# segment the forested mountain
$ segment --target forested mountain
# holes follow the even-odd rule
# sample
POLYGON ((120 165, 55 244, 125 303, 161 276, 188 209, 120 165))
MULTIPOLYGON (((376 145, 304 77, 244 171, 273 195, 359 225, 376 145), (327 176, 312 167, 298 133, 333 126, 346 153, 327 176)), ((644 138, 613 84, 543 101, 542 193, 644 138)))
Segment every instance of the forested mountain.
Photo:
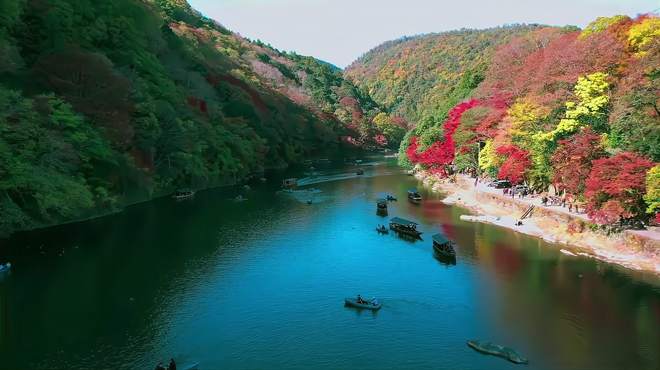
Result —
POLYGON ((184 0, 14 0, 0 2, 0 215, 0 234, 76 219, 119 208, 123 205, 170 192, 177 187, 199 188, 232 182, 267 167, 281 167, 310 155, 319 155, 346 147, 368 147, 376 145, 397 145, 405 130, 374 126, 371 121, 380 111, 376 103, 343 77, 340 69, 312 58, 281 52, 261 43, 247 40, 193 10, 184 0))
POLYGON ((624 16, 597 19, 584 29, 548 27, 511 27, 481 31, 462 31, 423 36, 387 43, 366 54, 346 71, 347 76, 370 93, 376 102, 412 121, 417 126, 408 133, 401 146, 403 164, 416 164, 441 174, 457 171, 478 172, 520 183, 524 181, 540 191, 552 185, 579 201, 584 202, 592 219, 600 223, 613 223, 627 219, 645 219, 657 214, 660 207, 660 84, 660 18, 645 14, 634 19, 624 16))
POLYGON ((368 92, 376 101, 390 109, 394 115, 401 116, 419 126, 432 126, 443 121, 449 109, 468 96, 481 82, 497 46, 505 43, 512 37, 539 28, 538 26, 509 26, 484 30, 463 30, 407 37, 385 43, 366 53, 346 69, 345 75, 351 80, 368 92))

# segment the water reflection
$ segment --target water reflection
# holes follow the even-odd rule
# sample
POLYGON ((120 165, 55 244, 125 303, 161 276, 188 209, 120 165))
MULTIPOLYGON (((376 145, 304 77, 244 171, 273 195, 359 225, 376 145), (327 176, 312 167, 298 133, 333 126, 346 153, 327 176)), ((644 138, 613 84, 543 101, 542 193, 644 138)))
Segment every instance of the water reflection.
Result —
POLYGON ((365 167, 365 175, 340 180, 332 176, 350 173, 351 169, 330 169, 328 179, 302 188, 316 188, 325 200, 311 206, 290 195, 274 195, 279 182, 254 185, 246 202, 236 203, 231 200, 237 189, 221 189, 199 193, 191 202, 172 202, 168 198, 130 208, 121 214, 76 225, 19 235, 3 244, 15 266, 14 274, 0 283, 0 368, 110 368, 125 369, 152 368, 156 360, 175 356, 181 363, 198 362, 205 368, 253 368, 324 369, 353 368, 358 362, 363 368, 512 369, 507 361, 479 355, 465 346, 465 339, 478 338, 514 347, 531 360, 533 369, 660 369, 660 292, 655 278, 584 258, 565 256, 542 241, 493 226, 459 221, 465 210, 445 205, 393 166, 365 167), (379 235, 373 228, 386 220, 374 214, 375 201, 384 193, 391 193, 403 200, 388 203, 389 215, 419 221, 426 240, 411 242, 393 234, 379 235), (457 243, 455 263, 437 260, 429 237, 438 231, 457 243), (343 298, 361 292, 377 296, 384 306, 378 313, 343 307, 343 298), (405 201, 406 189, 417 186, 426 200, 419 206, 405 201))

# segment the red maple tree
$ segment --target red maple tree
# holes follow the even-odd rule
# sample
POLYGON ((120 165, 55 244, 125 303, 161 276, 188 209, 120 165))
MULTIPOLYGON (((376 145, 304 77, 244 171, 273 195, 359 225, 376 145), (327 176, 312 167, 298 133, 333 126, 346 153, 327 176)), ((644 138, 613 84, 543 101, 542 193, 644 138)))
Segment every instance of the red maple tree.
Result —
POLYGON ((606 156, 606 153, 600 144, 600 136, 587 127, 580 132, 569 139, 561 140, 557 149, 551 159, 554 170, 553 182, 560 188, 572 194, 582 194, 585 189, 585 182, 591 171, 592 167, 592 161, 606 156))
POLYGON ((459 125, 463 114, 467 111, 483 103, 481 100, 475 99, 470 100, 460 103, 455 106, 448 112, 448 116, 443 125, 443 139, 434 143, 421 153, 417 153, 418 147, 418 142, 416 137, 411 138, 410 144, 407 150, 408 159, 412 162, 424 165, 429 169, 435 172, 444 173, 447 165, 451 164, 454 159, 456 150, 455 144, 453 136, 459 125))
POLYGON ((513 184, 521 183, 524 179, 525 172, 529 168, 531 163, 528 152, 514 145, 505 145, 496 149, 496 153, 500 156, 506 157, 499 170, 498 177, 500 179, 504 179, 508 180, 513 184))
POLYGON ((586 183, 587 213, 595 221, 602 224, 610 224, 620 220, 636 217, 644 214, 645 206, 643 198, 646 189, 645 182, 646 172, 655 164, 647 159, 631 152, 621 152, 615 156, 594 160, 592 169, 586 183))

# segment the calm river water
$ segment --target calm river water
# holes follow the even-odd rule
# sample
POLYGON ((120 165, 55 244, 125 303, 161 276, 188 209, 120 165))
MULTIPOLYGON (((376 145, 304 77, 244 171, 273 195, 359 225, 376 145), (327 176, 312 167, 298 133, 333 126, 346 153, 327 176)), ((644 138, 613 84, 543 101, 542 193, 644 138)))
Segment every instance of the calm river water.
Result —
POLYGON ((130 208, 115 216, 19 235, 1 244, 3 256, 13 261, 14 271, 0 281, 0 369, 152 369, 158 361, 174 357, 182 365, 199 362, 199 369, 511 369, 523 367, 495 357, 481 355, 466 346, 467 339, 483 339, 515 348, 530 360, 529 369, 660 370, 660 284, 655 277, 581 257, 559 254, 559 247, 494 226, 461 222, 458 217, 467 211, 442 204, 435 195, 427 194, 424 204, 414 205, 405 201, 405 190, 419 184, 388 161, 375 159, 376 163, 366 163, 364 176, 354 176, 354 166, 320 168, 318 176, 305 179, 303 189, 316 188, 321 192, 300 194, 275 194, 280 180, 254 185, 250 191, 229 187, 201 192, 191 201, 178 202, 165 198, 130 208), (425 240, 414 242, 376 233, 375 226, 388 220, 376 215, 376 200, 383 191, 398 195, 399 201, 390 204, 389 216, 401 216, 419 222, 425 240), (456 265, 446 265, 434 257, 430 236, 440 231, 458 243, 456 265), (343 298, 359 294, 379 297, 384 306, 377 314, 344 307, 343 298), (230 199, 242 192, 249 200, 238 203, 230 199))

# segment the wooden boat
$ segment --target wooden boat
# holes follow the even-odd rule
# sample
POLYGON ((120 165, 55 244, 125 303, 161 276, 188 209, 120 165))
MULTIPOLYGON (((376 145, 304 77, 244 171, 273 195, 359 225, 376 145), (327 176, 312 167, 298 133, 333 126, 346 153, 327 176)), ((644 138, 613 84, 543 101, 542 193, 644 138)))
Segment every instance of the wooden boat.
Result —
POLYGON ((453 242, 445 238, 444 234, 436 234, 432 236, 433 242, 433 247, 435 252, 442 256, 449 258, 455 258, 456 254, 453 242))
POLYGON ((504 358, 514 363, 519 364, 527 364, 529 361, 514 350, 510 348, 499 345, 494 344, 487 342, 475 340, 468 340, 467 343, 468 346, 481 353, 492 355, 504 358))
POLYGON ((413 203, 417 204, 421 203, 422 199, 422 197, 416 189, 410 189, 412 190, 408 190, 407 196, 409 201, 413 203))
POLYGON ((382 307, 382 303, 376 302, 375 304, 370 301, 366 301, 365 303, 358 303, 357 298, 345 298, 345 305, 348 306, 357 308, 373 310, 374 311, 378 310, 382 307))
POLYGON ((192 198, 195 194, 195 192, 189 189, 180 189, 175 192, 172 196, 173 199, 178 200, 183 200, 192 198))
POLYGON ((406 235, 410 236, 414 238, 421 239, 422 232, 417 230, 417 223, 398 217, 395 217, 390 220, 389 228, 400 234, 406 235))
POLYGON ((11 263, 7 263, 3 265, 0 265, 0 273, 8 272, 11 268, 11 263))

